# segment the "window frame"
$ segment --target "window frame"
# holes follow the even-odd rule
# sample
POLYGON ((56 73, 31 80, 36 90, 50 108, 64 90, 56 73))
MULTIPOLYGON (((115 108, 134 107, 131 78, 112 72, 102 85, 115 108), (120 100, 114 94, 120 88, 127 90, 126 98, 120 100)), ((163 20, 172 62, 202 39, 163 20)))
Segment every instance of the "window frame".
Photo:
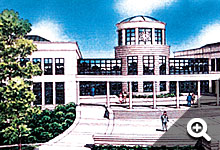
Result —
POLYGON ((127 56, 127 74, 130 75, 138 75, 138 56, 127 56), (136 63, 136 66, 132 66, 133 63, 136 63), (130 62, 131 60, 131 64, 130 62))
POLYGON ((55 58, 55 75, 62 75, 66 74, 64 73, 65 69, 65 59, 63 58, 55 58), (62 61, 64 63, 61 63, 61 59, 62 61), (58 60, 58 64, 57 62, 58 60), (62 68, 59 68, 60 67, 62 68))
POLYGON ((53 59, 51 58, 44 58, 44 75, 53 75, 53 59), (46 59, 47 61, 49 63, 46 63, 46 59), (49 60, 51 60, 51 64, 50 61, 49 60), (49 68, 50 69, 47 68, 48 66, 49 68), (47 71, 47 69, 48 69, 48 70, 47 71), (49 70, 51 71, 48 71, 49 70))
POLYGON ((143 58, 143 75, 154 75, 155 73, 155 57, 152 55, 144 55, 143 58), (146 70, 147 66, 149 69, 149 71, 146 70), (153 62, 154 63, 151 62, 152 60, 153 62), (153 64, 153 68, 152 66, 153 64))
POLYGON ((135 45, 136 44, 135 41, 136 43, 135 29, 136 28, 128 28, 130 29, 125 29, 125 38, 126 36, 125 40, 125 44, 128 45, 135 45))

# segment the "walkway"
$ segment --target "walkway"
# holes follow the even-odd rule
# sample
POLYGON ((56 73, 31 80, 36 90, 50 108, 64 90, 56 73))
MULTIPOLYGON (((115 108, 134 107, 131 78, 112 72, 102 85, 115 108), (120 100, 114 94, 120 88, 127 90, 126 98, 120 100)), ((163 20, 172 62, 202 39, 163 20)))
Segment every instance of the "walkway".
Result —
MULTIPOLYGON (((215 142, 220 140, 220 107, 212 106, 206 107, 204 106, 200 109, 196 108, 188 110, 188 107, 181 107, 181 109, 162 107, 155 110, 148 108, 144 107, 138 108, 131 110, 124 108, 112 107, 115 117, 109 120, 103 117, 105 111, 104 107, 100 106, 77 106, 77 118, 74 124, 65 132, 61 135, 47 143, 39 148, 41 150, 51 150, 49 149, 58 150, 85 150, 90 150, 84 146, 87 145, 94 144, 93 135, 98 136, 100 135, 106 137, 114 137, 124 137, 132 139, 137 138, 143 137, 144 138, 149 137, 153 137, 159 139, 161 136, 166 137, 171 137, 176 138, 181 135, 183 138, 190 139, 186 132, 186 125, 191 117, 201 117, 207 121, 208 125, 208 133, 212 138, 215 142), (157 131, 161 129, 160 114, 164 111, 162 110, 167 110, 170 118, 169 127, 173 127, 167 132, 157 131), (190 112, 191 116, 186 113, 184 114, 185 111, 190 112), (180 120, 177 119, 182 116, 180 120), (139 116, 141 113, 141 117, 139 116)), ((112 142, 112 144, 125 144, 126 141, 122 141, 120 142, 112 142)), ((192 140, 192 145, 195 144, 196 140, 192 140)), ((137 143, 131 143, 131 145, 135 145, 137 143)), ((146 143, 149 144, 154 144, 152 143, 146 143)), ((111 144, 111 141, 108 143, 111 144)))

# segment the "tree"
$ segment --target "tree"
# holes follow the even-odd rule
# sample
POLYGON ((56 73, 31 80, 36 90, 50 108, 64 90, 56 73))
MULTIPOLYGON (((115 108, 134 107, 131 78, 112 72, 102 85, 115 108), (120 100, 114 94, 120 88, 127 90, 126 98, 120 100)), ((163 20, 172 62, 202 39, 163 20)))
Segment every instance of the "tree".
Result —
POLYGON ((31 53, 37 50, 37 49, 33 42, 24 38, 27 33, 31 31, 31 24, 26 20, 20 18, 18 13, 11 10, 4 10, 0 15, 0 122, 8 123, 7 127, 1 131, 4 135, 3 136, 8 140, 4 141, 10 144, 15 143, 19 143, 19 149, 21 149, 22 138, 30 134, 30 130, 27 126, 28 121, 32 113, 37 113, 41 110, 31 107, 31 103, 36 99, 31 89, 32 85, 32 80, 33 76, 41 75, 42 72, 38 65, 33 65, 29 60, 25 65, 21 65, 21 61, 19 60, 24 60, 27 56, 33 54, 31 53))

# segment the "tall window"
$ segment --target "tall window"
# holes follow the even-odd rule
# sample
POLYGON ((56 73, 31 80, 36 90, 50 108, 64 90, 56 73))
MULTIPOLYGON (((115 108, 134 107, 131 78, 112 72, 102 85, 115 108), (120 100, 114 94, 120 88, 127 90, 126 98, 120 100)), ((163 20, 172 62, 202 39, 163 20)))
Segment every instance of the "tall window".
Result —
POLYGON ((169 70, 170 74, 207 74, 209 73, 209 69, 208 67, 209 65, 208 58, 170 58, 169 61, 169 70))
POLYGON ((65 95, 64 90, 65 92, 64 88, 65 90, 64 86, 64 82, 57 82, 55 83, 56 95, 56 104, 64 104, 65 102, 65 95))
POLYGON ((153 82, 144 82, 143 86, 144 92, 153 92, 153 82))
POLYGON ((80 96, 90 96, 91 94, 91 90, 93 86, 95 89, 95 95, 106 95, 107 91, 107 90, 106 86, 107 88, 106 82, 96 82, 84 81, 86 82, 82 81, 80 83, 80 96))
POLYGON ((118 45, 121 46, 122 44, 122 30, 119 30, 118 33, 118 45))
POLYGON ((27 62, 31 61, 30 60, 29 58, 21 58, 20 61, 20 66, 22 67, 26 66, 27 62))
POLYGON ((64 58, 56 58, 55 61, 55 74, 58 75, 64 75, 64 58))
POLYGON ((159 65, 160 75, 166 75, 166 56, 159 56, 159 65))
POLYGON ((41 67, 41 58, 33 58, 33 64, 38 64, 40 69, 41 67))
POLYGON ((42 83, 40 82, 34 82, 33 85, 33 92, 35 96, 36 100, 35 98, 34 105, 42 105, 42 83))
POLYGON ((139 44, 143 45, 148 44, 152 44, 152 29, 148 28, 139 28, 139 41, 138 39, 139 43, 139 44))
POLYGON ((143 75, 154 75, 154 56, 143 56, 143 75))
POLYGON ((135 45, 135 29, 133 28, 131 29, 126 29, 126 45, 135 45))
MULTIPOLYGON (((132 92, 138 92, 138 82, 131 82, 132 84, 132 92)), ((130 85, 129 87, 130 84, 128 82, 128 92, 130 92, 130 85)))
POLYGON ((211 71, 215 71, 215 59, 211 59, 211 71))
POLYGON ((121 75, 122 63, 121 59, 78 59, 78 65, 77 67, 79 76, 80 75, 121 75))
POLYGON ((155 40, 156 44, 162 44, 162 29, 155 29, 155 40))
POLYGON ((128 75, 137 75, 138 74, 137 65, 138 61, 138 57, 136 56, 129 56, 127 57, 128 71, 128 75))
POLYGON ((45 104, 53 104, 53 82, 45 82, 45 104))
POLYGON ((119 95, 122 91, 122 82, 110 82, 110 95, 119 95))
POLYGON ((166 81, 160 81, 160 91, 166 91, 166 81))
POLYGON ((217 70, 215 71, 220 71, 220 58, 216 58, 216 64, 217 70))
POLYGON ((52 62, 52 58, 45 58, 44 61, 44 75, 52 75, 53 73, 52 69, 53 70, 52 68, 53 64, 52 62))

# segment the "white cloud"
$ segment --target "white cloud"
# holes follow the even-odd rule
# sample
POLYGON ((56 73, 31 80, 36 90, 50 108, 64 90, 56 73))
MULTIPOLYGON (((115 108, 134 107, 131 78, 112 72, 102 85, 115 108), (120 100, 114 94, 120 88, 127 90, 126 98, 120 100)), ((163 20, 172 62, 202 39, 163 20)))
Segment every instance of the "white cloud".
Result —
POLYGON ((118 13, 123 17, 128 17, 138 15, 151 15, 153 11, 158 10, 156 9, 161 9, 172 4, 174 2, 178 0, 115 0, 115 8, 118 13))
POLYGON ((70 41, 70 40, 67 35, 66 36, 63 30, 62 25, 59 24, 52 20, 42 20, 38 22, 33 24, 32 29, 32 31, 28 34, 31 35, 38 35, 51 41, 70 41))
POLYGON ((182 50, 198 48, 207 44, 213 43, 220 42, 220 22, 215 22, 217 23, 210 24, 202 28, 202 29, 198 34, 198 35, 193 37, 193 36, 188 39, 188 40, 184 42, 179 45, 174 45, 172 49, 172 44, 171 46, 172 50, 182 50))

